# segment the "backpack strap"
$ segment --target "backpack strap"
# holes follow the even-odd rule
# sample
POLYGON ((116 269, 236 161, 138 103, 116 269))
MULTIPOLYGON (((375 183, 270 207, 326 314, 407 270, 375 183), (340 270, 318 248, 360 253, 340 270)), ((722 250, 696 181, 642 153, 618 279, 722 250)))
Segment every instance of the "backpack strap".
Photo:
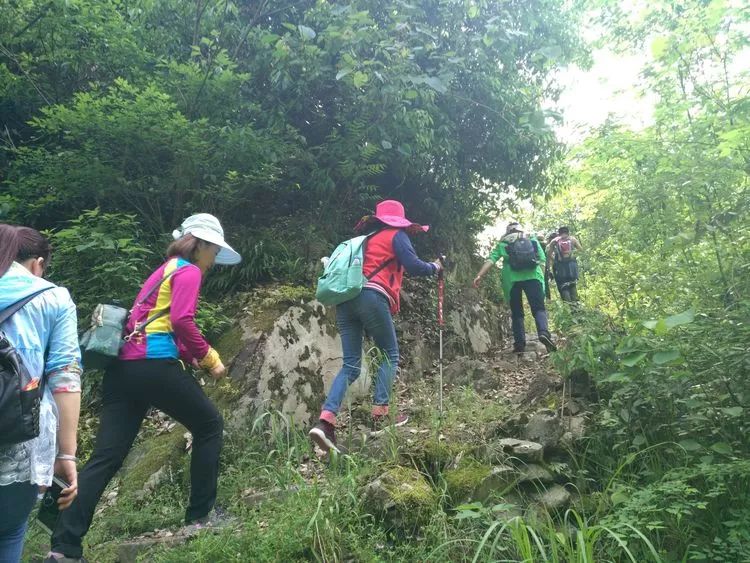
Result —
MULTIPOLYGON (((149 325, 156 320, 165 316, 170 312, 169 306, 167 309, 149 318, 142 324, 136 323, 132 332, 124 337, 125 341, 129 341, 134 335, 141 333, 149 325)), ((154 294, 166 280, 170 279, 180 268, 176 267, 171 272, 162 278, 149 289, 145 296, 136 302, 133 308, 130 312, 132 314, 133 309, 137 306, 142 304, 154 294)))
POLYGON ((145 296, 136 302, 136 305, 141 305, 153 295, 160 287, 163 283, 174 275, 180 267, 175 267, 175 269, 161 279, 149 289, 145 296))
POLYGON ((41 290, 37 291, 26 297, 14 303, 5 309, 0 313, 0 325, 1 325, 32 300, 37 296, 42 293, 52 288, 53 287, 48 287, 41 290))
MULTIPOLYGON (((395 260, 395 257, 392 257, 387 260, 381 264, 368 276, 366 276, 367 282, 373 278, 392 262, 395 260)), ((373 236, 379 233, 386 229, 381 229, 366 235, 365 246, 364 251, 366 251, 366 242, 373 236)))
MULTIPOLYGON (((41 290, 37 291, 26 297, 16 302, 0 312, 0 326, 9 319, 27 304, 40 294, 53 288, 52 287, 48 287, 41 290)), ((47 374, 46 369, 44 369, 39 384, 40 393, 42 394, 47 381, 47 374)), ((49 350, 45 348, 44 359, 45 368, 46 367, 47 355, 49 350)))
POLYGON ((394 261, 394 257, 390 258, 380 265, 368 276, 366 278, 368 281, 373 278, 392 262, 394 261))

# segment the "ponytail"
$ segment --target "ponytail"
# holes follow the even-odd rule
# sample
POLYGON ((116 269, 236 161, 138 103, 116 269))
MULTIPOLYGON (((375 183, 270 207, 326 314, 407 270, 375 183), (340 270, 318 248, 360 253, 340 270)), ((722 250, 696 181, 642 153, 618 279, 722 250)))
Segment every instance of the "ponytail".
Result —
POLYGON ((18 238, 17 227, 6 224, 0 224, 0 277, 4 276, 12 264, 16 259, 19 249, 19 242, 18 238))
POLYGON ((49 241, 40 233, 36 230, 28 227, 21 227, 4 224, 0 224, 0 277, 6 273, 14 261, 22 262, 32 258, 43 258, 48 265, 51 255, 51 247, 49 241))

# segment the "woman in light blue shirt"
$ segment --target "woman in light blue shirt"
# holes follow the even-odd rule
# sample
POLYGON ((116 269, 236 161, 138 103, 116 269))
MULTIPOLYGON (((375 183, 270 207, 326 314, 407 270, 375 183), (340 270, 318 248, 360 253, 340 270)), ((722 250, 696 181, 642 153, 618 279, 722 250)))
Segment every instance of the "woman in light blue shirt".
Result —
POLYGON ((36 385, 44 385, 39 412, 39 436, 21 443, 0 445, 0 563, 20 561, 27 522, 40 488, 51 485, 53 473, 71 485, 62 492, 59 503, 61 510, 68 507, 77 494, 76 448, 81 386, 80 381, 81 367, 77 333, 76 308, 67 290, 56 286, 42 277, 50 259, 51 249, 47 240, 34 229, 0 224, 0 311, 39 291, 44 290, 0 326, 2 332, 19 353, 28 372, 28 381, 21 381, 22 388, 29 389, 36 385))

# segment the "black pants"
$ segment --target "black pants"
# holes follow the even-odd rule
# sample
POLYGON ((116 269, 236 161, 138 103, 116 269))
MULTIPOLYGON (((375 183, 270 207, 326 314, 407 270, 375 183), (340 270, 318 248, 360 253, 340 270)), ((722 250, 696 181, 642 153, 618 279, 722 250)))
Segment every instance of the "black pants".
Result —
POLYGON ((556 284, 561 297, 565 301, 571 302, 578 301, 577 291, 578 269, 576 259, 571 260, 556 262, 554 272, 556 284))
POLYGON ((121 466, 135 439, 149 407, 154 406, 184 425, 193 435, 191 466, 191 494, 186 516, 188 522, 206 515, 213 507, 216 497, 219 458, 223 439, 223 421, 219 412, 205 394, 197 381, 175 360, 150 359, 152 360, 118 361, 105 375, 103 385, 103 404, 94 452, 78 477, 79 488, 78 497, 68 509, 62 512, 52 537, 52 550, 73 557, 82 557, 82 539, 89 529, 97 504, 108 483, 121 466))
POLYGON ((558 291, 562 300, 568 302, 578 302, 577 287, 577 281, 564 281, 556 280, 558 291))
POLYGON ((510 292, 510 303, 514 341, 517 346, 525 345, 524 313, 522 299, 522 294, 525 293, 535 322, 538 333, 549 333, 548 326, 547 315, 544 300, 544 294, 542 283, 536 279, 520 281, 514 283, 510 292))

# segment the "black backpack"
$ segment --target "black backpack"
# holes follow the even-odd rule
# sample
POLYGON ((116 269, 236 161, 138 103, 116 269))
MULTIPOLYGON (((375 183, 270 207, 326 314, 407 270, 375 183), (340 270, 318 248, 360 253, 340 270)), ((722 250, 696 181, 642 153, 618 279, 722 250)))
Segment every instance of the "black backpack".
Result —
POLYGON ((536 241, 533 241, 524 234, 520 234, 515 240, 507 244, 507 249, 510 267, 514 270, 527 270, 535 268, 539 263, 536 244, 536 241))
MULTIPOLYGON (((38 386, 34 389, 24 390, 21 382, 31 379, 20 355, 4 333, 0 331, 0 446, 16 444, 35 438, 39 435, 39 419, 40 403, 46 378, 43 374, 38 386)), ((0 326, 35 297, 41 293, 52 288, 45 288, 15 303, 0 313, 0 326)))

